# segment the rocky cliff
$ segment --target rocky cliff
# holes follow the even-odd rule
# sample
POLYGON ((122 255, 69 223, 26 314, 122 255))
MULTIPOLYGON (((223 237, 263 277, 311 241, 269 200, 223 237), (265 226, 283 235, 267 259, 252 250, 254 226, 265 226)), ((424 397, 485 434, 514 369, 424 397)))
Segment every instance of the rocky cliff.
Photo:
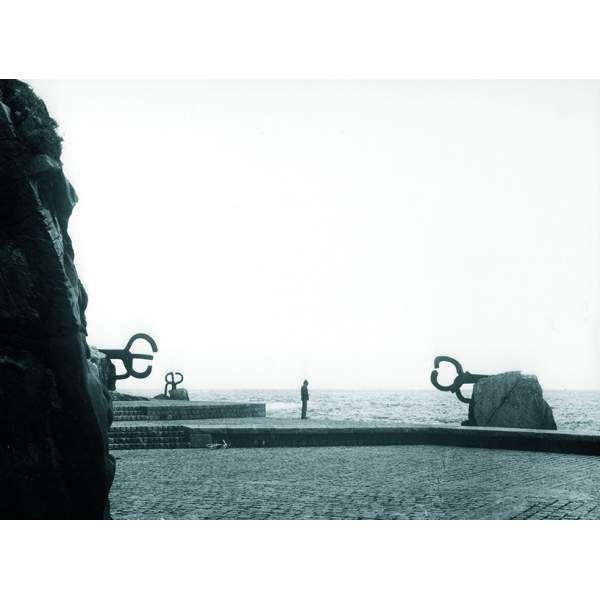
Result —
POLYGON ((108 452, 108 431, 112 418, 110 400, 89 360, 85 314, 87 298, 74 266, 74 254, 67 227, 77 196, 62 171, 60 138, 44 104, 27 85, 16 80, 0 80, 0 518, 95 518, 109 517, 108 494, 114 474, 114 461, 108 452))

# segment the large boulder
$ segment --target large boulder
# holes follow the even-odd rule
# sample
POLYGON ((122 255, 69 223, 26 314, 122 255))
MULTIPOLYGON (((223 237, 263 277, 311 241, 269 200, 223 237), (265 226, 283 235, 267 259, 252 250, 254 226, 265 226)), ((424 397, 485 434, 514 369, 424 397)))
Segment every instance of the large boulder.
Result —
POLYGON ((44 104, 25 83, 15 80, 0 80, 0 518, 73 518, 92 519, 110 517, 108 496, 114 473, 115 462, 108 452, 108 431, 112 418, 110 398, 98 378, 98 372, 89 359, 85 314, 87 297, 74 265, 74 251, 66 228, 78 196, 62 172, 60 138, 44 104))
POLYGON ((170 399, 175 400, 184 400, 189 401, 189 394, 187 389, 183 388, 177 388, 169 390, 169 395, 170 399))
POLYGON ((544 401, 542 389, 535 375, 524 375, 516 371, 487 377, 478 381, 474 387, 469 414, 469 424, 477 426, 519 428, 557 430, 551 407, 544 401))

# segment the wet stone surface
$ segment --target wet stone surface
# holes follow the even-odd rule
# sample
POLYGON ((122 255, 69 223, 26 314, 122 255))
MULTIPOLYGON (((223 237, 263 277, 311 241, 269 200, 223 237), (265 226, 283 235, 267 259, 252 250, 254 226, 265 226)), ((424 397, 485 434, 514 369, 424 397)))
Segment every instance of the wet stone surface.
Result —
POLYGON ((394 446, 390 447, 326 447, 207 450, 130 450, 117 452, 117 474, 111 493, 112 515, 119 519, 600 519, 600 459, 591 456, 432 446, 394 446))

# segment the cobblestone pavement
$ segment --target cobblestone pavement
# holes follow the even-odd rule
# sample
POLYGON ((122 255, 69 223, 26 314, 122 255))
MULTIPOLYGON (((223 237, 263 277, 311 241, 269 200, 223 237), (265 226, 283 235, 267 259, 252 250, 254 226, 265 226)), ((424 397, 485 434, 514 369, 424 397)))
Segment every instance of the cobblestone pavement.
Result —
POLYGON ((600 458, 591 456, 432 446, 387 446, 383 447, 319 447, 207 450, 130 450, 116 452, 117 472, 111 495, 112 515, 118 519, 530 519, 600 519, 600 458))

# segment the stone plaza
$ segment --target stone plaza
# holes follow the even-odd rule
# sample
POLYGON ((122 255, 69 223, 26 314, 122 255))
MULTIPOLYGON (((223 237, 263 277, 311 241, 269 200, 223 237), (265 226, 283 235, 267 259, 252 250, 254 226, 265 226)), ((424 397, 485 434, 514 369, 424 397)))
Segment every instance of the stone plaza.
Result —
POLYGON ((600 519, 600 462, 596 456, 477 448, 419 445, 415 446, 353 447, 319 447, 196 449, 152 449, 116 451, 117 463, 116 477, 111 492, 111 508, 114 519, 600 519))

